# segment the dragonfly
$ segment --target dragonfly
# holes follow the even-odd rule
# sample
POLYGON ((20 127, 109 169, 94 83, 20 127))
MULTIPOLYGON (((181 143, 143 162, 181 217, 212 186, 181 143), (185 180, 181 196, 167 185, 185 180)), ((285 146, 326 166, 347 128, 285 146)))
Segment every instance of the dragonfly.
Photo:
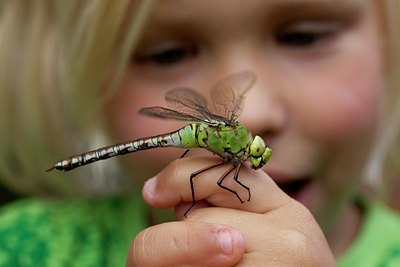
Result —
POLYGON ((260 136, 252 136, 251 132, 242 124, 238 120, 243 108, 246 94, 256 81, 256 77, 254 73, 247 71, 242 71, 228 76, 216 83, 210 90, 212 106, 209 107, 206 97, 191 88, 179 87, 168 91, 164 96, 169 107, 156 106, 141 108, 138 113, 163 119, 169 119, 188 122, 189 124, 175 131, 167 133, 120 143, 68 157, 54 164, 47 171, 55 170, 68 171, 94 162, 129 153, 161 147, 176 147, 186 149, 181 157, 185 156, 190 149, 203 148, 219 156, 222 160, 192 173, 189 177, 192 202, 184 216, 195 206, 196 201, 194 187, 194 178, 204 172, 225 164, 230 164, 226 171, 220 176, 217 182, 218 186, 236 195, 240 202, 244 203, 238 192, 224 185, 224 180, 233 172, 233 180, 248 192, 248 202, 251 197, 250 188, 239 181, 239 173, 242 166, 246 161, 250 162, 251 169, 258 169, 264 166, 272 156, 272 150, 260 136))

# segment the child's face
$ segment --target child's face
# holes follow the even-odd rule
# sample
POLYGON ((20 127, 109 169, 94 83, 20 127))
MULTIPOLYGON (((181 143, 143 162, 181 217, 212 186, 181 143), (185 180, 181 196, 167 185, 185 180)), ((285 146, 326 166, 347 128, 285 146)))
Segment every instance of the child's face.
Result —
MULTIPOLYGON (((287 192, 310 208, 317 218, 322 214, 330 220, 338 206, 347 202, 346 198, 359 180, 361 170, 374 139, 381 115, 384 73, 382 45, 377 7, 375 1, 339 0, 301 0, 205 1, 165 0, 156 4, 120 89, 110 103, 107 110, 112 131, 118 142, 176 130, 179 125, 175 122, 167 122, 141 116, 137 114, 138 109, 145 106, 164 105, 163 94, 173 87, 184 85, 192 87, 207 95, 211 86, 218 80, 236 71, 249 70, 257 74, 257 82, 247 96, 243 113, 239 120, 255 134, 260 135, 273 149, 273 156, 264 169, 287 192)), ((129 165, 139 161, 142 166, 147 166, 154 172, 184 151, 171 149, 156 150, 138 153, 129 159, 129 165)))

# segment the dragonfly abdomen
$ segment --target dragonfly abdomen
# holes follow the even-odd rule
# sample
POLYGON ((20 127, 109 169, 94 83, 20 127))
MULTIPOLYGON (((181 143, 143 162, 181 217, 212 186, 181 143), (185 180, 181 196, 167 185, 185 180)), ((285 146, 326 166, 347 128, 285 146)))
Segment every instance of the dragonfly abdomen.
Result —
POLYGON ((101 160, 104 160, 116 156, 143 150, 146 150, 159 147, 179 147, 188 149, 190 148, 199 147, 196 138, 196 134, 195 132, 198 126, 195 124, 190 124, 177 131, 169 133, 151 137, 135 140, 101 148, 83 153, 78 155, 72 156, 58 162, 47 170, 49 171, 54 169, 66 171, 101 160))

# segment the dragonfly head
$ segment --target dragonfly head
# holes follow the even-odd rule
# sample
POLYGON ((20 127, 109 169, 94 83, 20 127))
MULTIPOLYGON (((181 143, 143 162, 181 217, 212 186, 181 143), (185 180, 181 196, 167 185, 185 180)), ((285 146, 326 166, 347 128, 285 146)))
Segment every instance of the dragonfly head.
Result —
POLYGON ((258 169, 265 165, 266 163, 270 158, 272 154, 272 149, 265 145, 265 143, 261 137, 257 136, 255 136, 251 144, 250 145, 250 157, 251 167, 254 169, 258 169))

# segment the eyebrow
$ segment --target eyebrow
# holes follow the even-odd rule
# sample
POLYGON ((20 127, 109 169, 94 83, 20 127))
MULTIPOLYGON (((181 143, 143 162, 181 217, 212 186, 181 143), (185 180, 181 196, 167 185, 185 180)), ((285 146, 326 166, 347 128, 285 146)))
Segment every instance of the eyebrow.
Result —
POLYGON ((366 0, 270 0, 268 3, 272 6, 286 5, 290 5, 295 7, 298 6, 305 6, 309 8, 312 8, 313 6, 326 7, 330 7, 334 6, 341 5, 348 7, 358 7, 367 2, 366 0))
POLYGON ((344 16, 350 13, 359 12, 363 10, 369 0, 307 0, 273 0, 269 2, 270 7, 274 12, 279 11, 283 12, 288 10, 297 11, 299 14, 313 12, 319 11, 318 12, 340 13, 339 14, 344 12, 343 16, 344 16))
POLYGON ((352 25, 361 19, 370 0, 271 0, 268 7, 267 16, 271 26, 277 25, 281 25, 282 22, 289 23, 304 19, 311 20, 336 20, 345 25, 352 25))

